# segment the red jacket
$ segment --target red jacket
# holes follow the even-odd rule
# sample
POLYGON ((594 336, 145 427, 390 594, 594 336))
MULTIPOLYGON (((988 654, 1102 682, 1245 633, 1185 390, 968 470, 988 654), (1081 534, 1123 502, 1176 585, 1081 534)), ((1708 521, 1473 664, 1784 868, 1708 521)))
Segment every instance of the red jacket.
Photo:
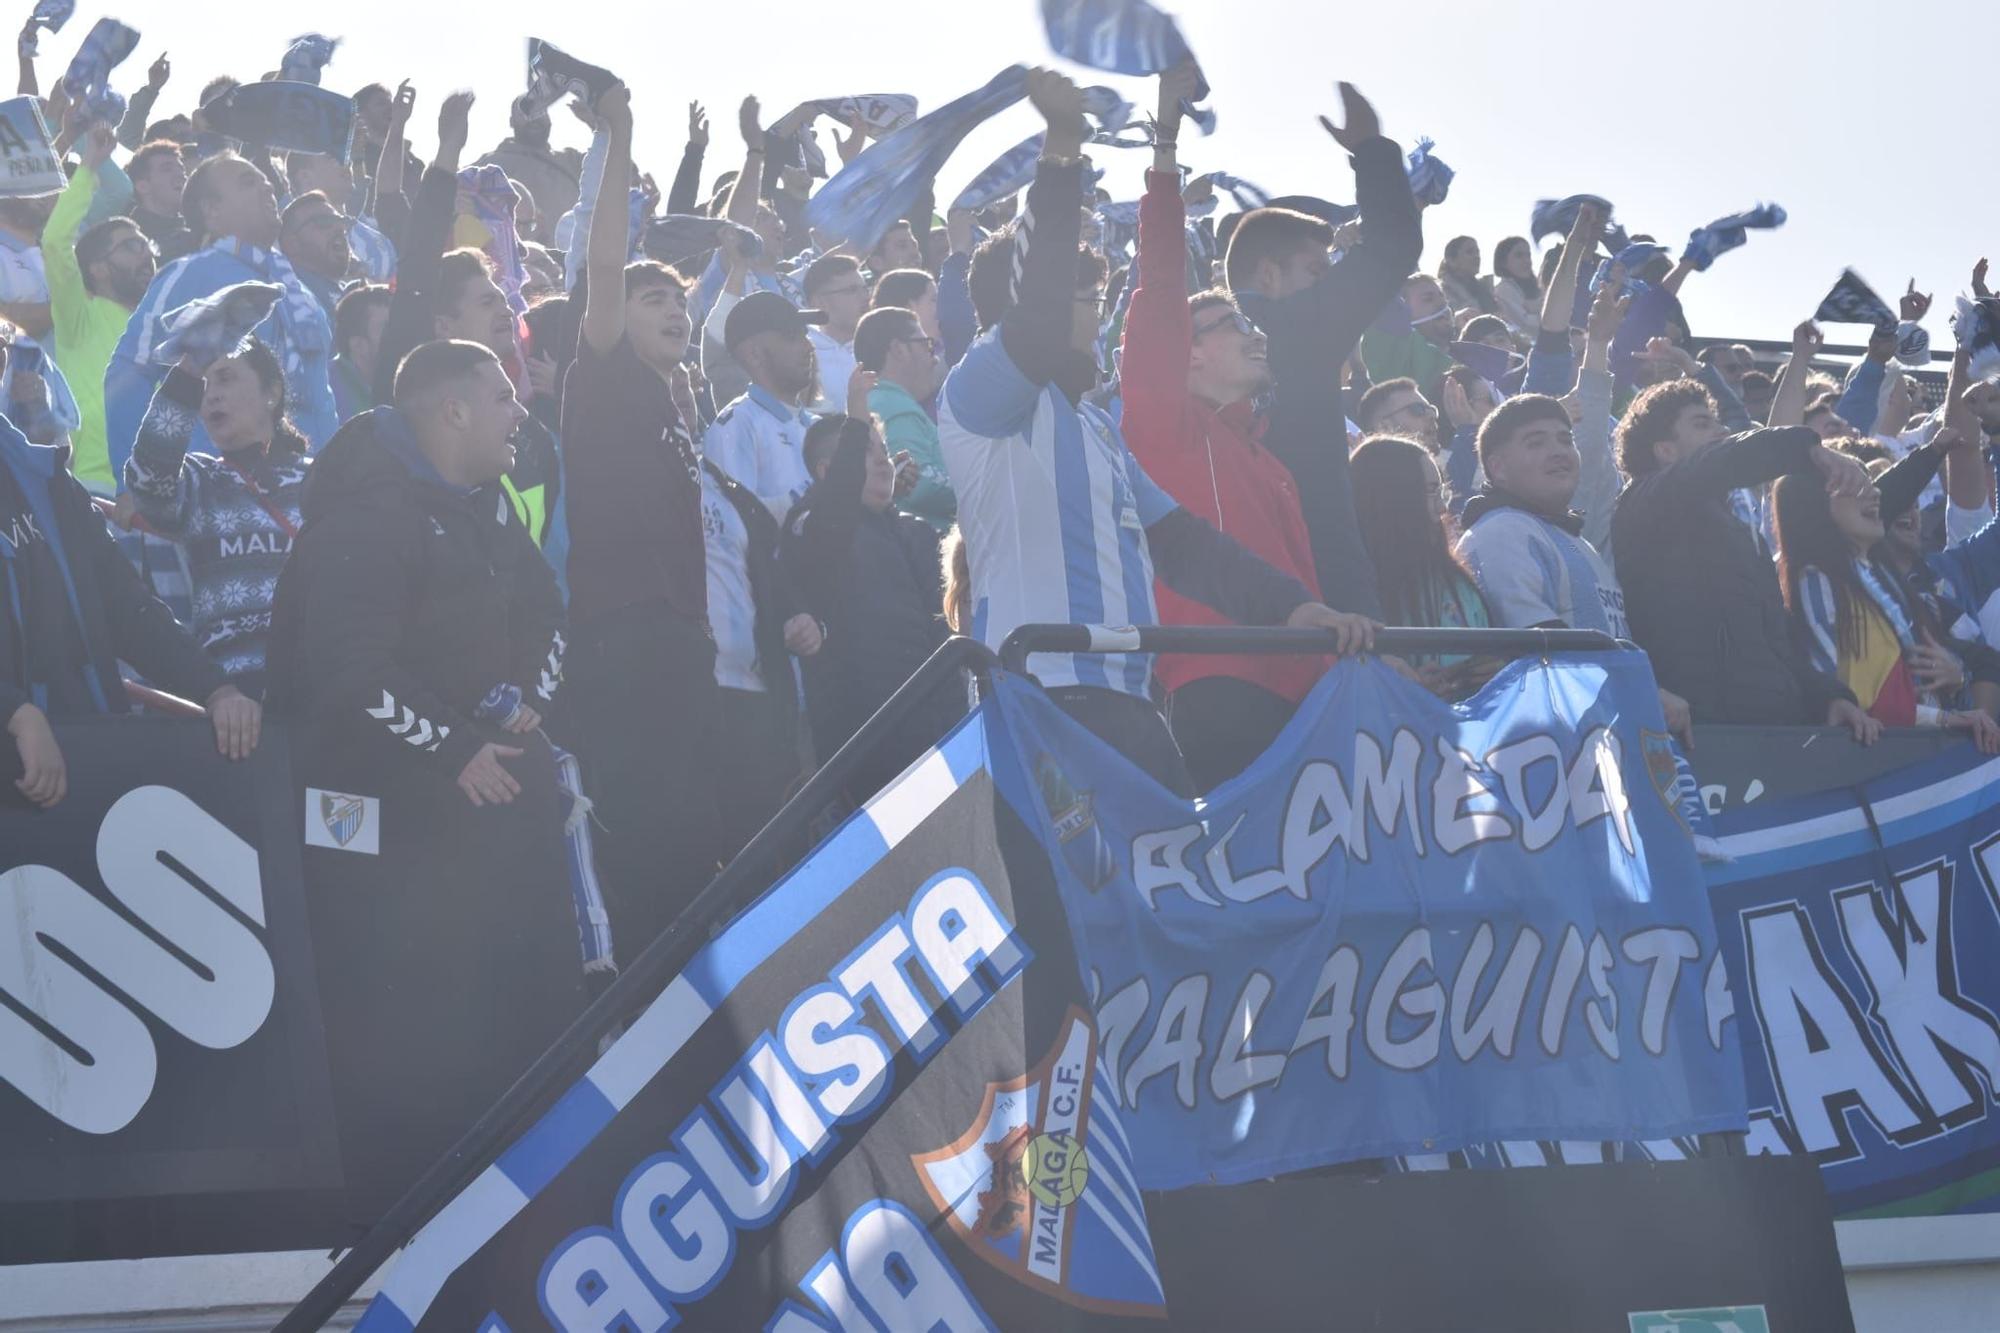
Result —
MULTIPOLYGON (((1175 176, 1149 170, 1140 215, 1136 283, 1124 325, 1120 369, 1123 405, 1122 428, 1128 447, 1149 476, 1177 502, 1306 587, 1316 600, 1320 595, 1313 554, 1294 479, 1288 469, 1260 443, 1265 423, 1246 400, 1218 408, 1189 392, 1187 384, 1193 325, 1189 310, 1185 208, 1175 176)), ((1305 696, 1329 663, 1323 657, 1170 655, 1161 657, 1155 670, 1168 692, 1202 677, 1227 676, 1257 684, 1295 703, 1305 696)), ((1226 625, 1229 619, 1156 583, 1160 622, 1172 625, 1226 625)))

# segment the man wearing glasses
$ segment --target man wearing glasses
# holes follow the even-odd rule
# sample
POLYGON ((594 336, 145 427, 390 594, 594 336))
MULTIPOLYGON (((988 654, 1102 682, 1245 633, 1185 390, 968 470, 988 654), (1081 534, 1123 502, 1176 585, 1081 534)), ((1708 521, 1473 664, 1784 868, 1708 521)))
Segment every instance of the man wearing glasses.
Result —
POLYGON ((1392 434, 1413 439, 1435 452, 1440 448, 1438 410, 1419 390, 1415 380, 1408 378, 1398 378, 1373 385, 1362 397, 1355 410, 1356 421, 1365 434, 1392 434))
POLYGON ((877 383, 869 397, 869 411, 881 420, 886 449, 900 471, 915 473, 910 489, 896 498, 897 510, 921 519, 941 533, 950 530, 957 506, 940 448, 936 423, 922 405, 936 394, 945 373, 938 340, 925 334, 915 311, 897 307, 881 307, 867 313, 858 324, 853 346, 860 368, 877 373, 877 383))
POLYGON ((110 127, 99 127, 85 139, 82 165, 59 197, 42 234, 42 250, 50 302, 56 363, 63 368, 77 402, 81 423, 71 434, 72 466, 77 479, 93 494, 112 497, 120 489, 108 456, 104 406, 104 375, 132 312, 144 297, 158 267, 155 246, 129 217, 112 216, 77 234, 100 189, 114 196, 114 213, 132 194, 132 183, 108 158, 114 141, 110 127))
POLYGON ((283 210, 279 248, 331 321, 338 304, 342 285, 354 260, 348 235, 352 222, 324 194, 314 190, 295 199, 283 210))

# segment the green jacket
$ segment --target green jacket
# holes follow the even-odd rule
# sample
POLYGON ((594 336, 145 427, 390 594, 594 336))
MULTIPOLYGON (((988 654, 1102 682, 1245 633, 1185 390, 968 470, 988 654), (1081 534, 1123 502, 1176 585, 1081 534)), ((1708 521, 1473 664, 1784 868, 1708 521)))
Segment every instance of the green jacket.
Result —
POLYGON ((870 392, 869 408, 882 422, 885 444, 891 457, 906 451, 918 465, 918 479, 913 489, 896 503, 899 511, 920 518, 942 533, 950 529, 955 521, 956 500, 942 456, 936 423, 917 400, 899 385, 883 380, 870 392))

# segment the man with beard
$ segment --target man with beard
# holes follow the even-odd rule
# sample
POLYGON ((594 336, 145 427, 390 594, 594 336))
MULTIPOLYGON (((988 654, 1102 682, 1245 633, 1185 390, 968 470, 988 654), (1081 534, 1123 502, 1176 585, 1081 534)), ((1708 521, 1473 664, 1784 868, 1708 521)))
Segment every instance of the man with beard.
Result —
POLYGON ((100 189, 129 197, 131 185, 109 160, 113 132, 100 125, 86 139, 82 164, 60 197, 42 234, 42 251, 49 292, 57 364, 65 368, 82 422, 71 434, 73 472, 93 494, 111 496, 119 489, 108 458, 104 417, 104 374, 132 311, 142 299, 157 269, 153 244, 129 217, 112 216, 77 234, 100 189))
MULTIPOLYGON (((813 417, 803 407, 817 396, 818 362, 806 329, 826 321, 821 311, 797 309, 777 293, 758 291, 743 297, 727 310, 723 337, 728 351, 750 378, 750 388, 721 411, 703 440, 703 455, 730 477, 752 490, 782 524, 792 504, 813 484, 802 453, 805 432, 813 417)), ((719 313, 728 299, 728 293, 717 303, 719 313)))
MULTIPOLYGON (((1314 601, 1321 597, 1313 553, 1295 481, 1286 466, 1260 443, 1266 423, 1252 404, 1272 384, 1267 340, 1223 289, 1188 294, 1186 216, 1174 146, 1183 106, 1198 94, 1198 76, 1188 64, 1161 77, 1154 160, 1141 206, 1134 290, 1122 342, 1123 428, 1132 454, 1159 486, 1184 507, 1303 585, 1314 601)), ((1304 656, 1165 656, 1155 667, 1168 696, 1168 718, 1197 785, 1205 791, 1239 772, 1271 743, 1326 666, 1323 658, 1304 656)), ((1224 626, 1230 618, 1160 582, 1156 589, 1161 624, 1224 626)))
POLYGON ((348 232, 350 221, 325 194, 316 190, 296 197, 285 209, 281 218, 280 249, 331 320, 338 306, 341 288, 353 258, 348 232))
POLYGON ((717 805, 705 771, 711 759, 718 696, 714 642, 709 632, 701 482, 692 438, 700 425, 682 361, 692 330, 686 286, 672 271, 654 262, 626 263, 632 120, 628 92, 622 84, 605 91, 595 109, 607 129, 605 164, 587 237, 581 334, 563 386, 562 417, 571 541, 568 565, 572 638, 561 730, 578 751, 597 810, 597 857, 620 959, 630 960, 708 883, 720 854, 717 805))

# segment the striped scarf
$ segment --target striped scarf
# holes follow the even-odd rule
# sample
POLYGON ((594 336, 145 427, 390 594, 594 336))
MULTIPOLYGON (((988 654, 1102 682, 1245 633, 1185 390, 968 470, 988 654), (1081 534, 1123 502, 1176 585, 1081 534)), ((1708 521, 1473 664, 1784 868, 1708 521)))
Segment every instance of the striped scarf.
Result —
POLYGON ((263 279, 284 289, 271 316, 277 327, 276 339, 267 339, 285 370, 288 383, 288 403, 295 406, 316 360, 322 377, 332 349, 332 333, 326 313, 281 252, 254 246, 234 237, 221 237, 209 249, 232 256, 263 279))
POLYGON ((457 176, 460 214, 468 213, 486 231, 488 239, 480 246, 495 264, 497 281, 515 314, 526 313, 526 301, 521 293, 527 277, 515 221, 516 197, 512 183, 501 166, 492 163, 462 169, 457 176))

